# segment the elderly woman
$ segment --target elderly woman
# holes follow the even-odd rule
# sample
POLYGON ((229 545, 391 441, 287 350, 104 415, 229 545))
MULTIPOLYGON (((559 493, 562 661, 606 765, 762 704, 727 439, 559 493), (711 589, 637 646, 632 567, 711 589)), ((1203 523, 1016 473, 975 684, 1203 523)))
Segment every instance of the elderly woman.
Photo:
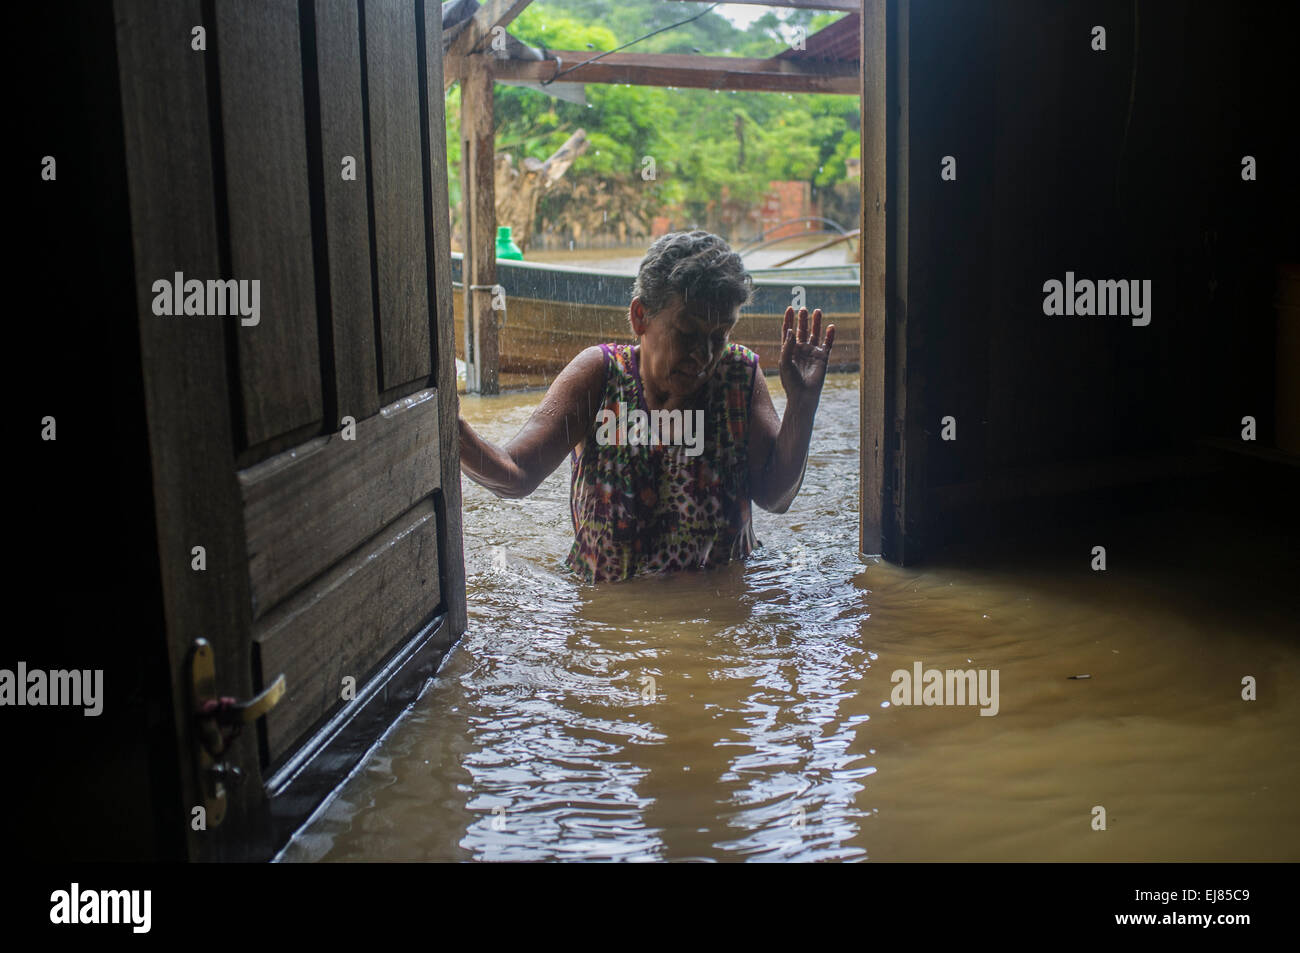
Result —
POLYGON ((833 324, 822 334, 820 309, 813 312, 786 310, 779 370, 787 401, 784 421, 777 416, 755 352, 727 340, 751 294, 752 282, 738 255, 718 236, 699 230, 665 235, 653 243, 639 268, 628 315, 638 345, 604 344, 585 349, 557 376, 533 416, 510 442, 500 448, 480 436, 460 418, 461 470, 500 497, 526 497, 572 452, 571 511, 576 539, 566 564, 586 581, 622 580, 638 574, 713 567, 746 556, 759 544, 752 529, 751 500, 770 512, 785 513, 802 484, 812 430, 834 336, 833 324))

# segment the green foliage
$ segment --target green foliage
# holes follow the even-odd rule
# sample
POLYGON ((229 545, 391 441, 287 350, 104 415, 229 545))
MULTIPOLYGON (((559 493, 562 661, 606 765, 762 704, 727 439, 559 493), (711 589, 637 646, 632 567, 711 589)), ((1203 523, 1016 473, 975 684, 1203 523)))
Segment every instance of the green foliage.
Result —
MULTIPOLYGON (((804 180, 818 187, 829 187, 845 179, 847 159, 858 155, 860 115, 856 96, 799 95, 589 84, 586 88, 587 106, 556 99, 536 90, 497 84, 494 96, 498 150, 545 160, 578 128, 585 129, 590 144, 565 175, 574 182, 594 177, 611 183, 638 184, 644 156, 653 156, 657 168, 652 197, 662 207, 678 205, 694 215, 722 197, 743 202, 759 202, 772 180, 804 180)), ((510 26, 511 34, 530 46, 599 53, 704 10, 706 4, 635 0, 535 0, 510 26)), ((743 31, 715 12, 637 43, 630 51, 762 57, 773 56, 787 47, 793 26, 802 25, 811 35, 843 14, 804 10, 769 11, 743 31)), ((447 98, 449 182, 453 204, 459 201, 459 92, 454 86, 447 98)))

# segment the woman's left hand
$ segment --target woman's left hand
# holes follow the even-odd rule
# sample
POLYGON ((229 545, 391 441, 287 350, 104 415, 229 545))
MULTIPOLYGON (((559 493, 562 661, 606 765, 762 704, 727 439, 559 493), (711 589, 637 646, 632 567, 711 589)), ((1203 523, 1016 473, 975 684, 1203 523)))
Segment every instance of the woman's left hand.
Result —
POLYGON ((788 400, 818 399, 824 382, 835 331, 833 323, 826 328, 824 342, 821 329, 822 313, 819 308, 813 311, 810 333, 807 308, 800 309, 796 328, 794 307, 789 307, 785 313, 782 330, 783 340, 779 368, 780 378, 788 400))

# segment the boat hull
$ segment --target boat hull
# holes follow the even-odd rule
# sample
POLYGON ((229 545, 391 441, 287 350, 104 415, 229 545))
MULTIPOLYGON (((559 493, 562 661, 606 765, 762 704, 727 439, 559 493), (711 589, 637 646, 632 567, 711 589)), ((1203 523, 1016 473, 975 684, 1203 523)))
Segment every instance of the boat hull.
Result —
MULTIPOLYGON (((497 280, 504 292, 505 311, 500 313, 499 336, 500 370, 503 386, 542 385, 555 377, 583 348, 606 342, 635 342, 628 321, 628 303, 631 299, 633 277, 554 265, 498 260, 497 280)), ((860 353, 861 324, 858 283, 849 280, 815 282, 806 273, 787 281, 765 278, 756 281, 752 301, 743 311, 730 339, 756 351, 763 369, 774 373, 778 364, 784 313, 801 287, 808 308, 822 308, 825 324, 836 324, 836 339, 832 354, 832 369, 844 370, 856 368, 860 353)), ((464 299, 459 256, 453 256, 454 305, 457 357, 465 361, 464 299)))

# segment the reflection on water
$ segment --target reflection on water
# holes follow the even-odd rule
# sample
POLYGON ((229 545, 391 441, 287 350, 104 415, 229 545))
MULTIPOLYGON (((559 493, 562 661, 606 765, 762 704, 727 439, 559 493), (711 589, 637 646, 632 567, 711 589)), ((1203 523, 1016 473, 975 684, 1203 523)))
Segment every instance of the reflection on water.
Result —
MULTIPOLYGON (((787 515, 754 512, 762 546, 747 563, 705 573, 581 587, 559 566, 571 542, 567 462, 527 500, 502 500, 463 480, 470 627, 422 698, 283 854, 286 860, 1193 860, 1300 859, 1300 813, 1294 793, 1300 701, 1294 689, 1300 662, 1292 617, 1282 608, 1296 569, 1285 536, 1256 535, 1232 543, 1232 525, 1165 523, 1107 529, 1112 568, 1101 574, 1087 568, 1092 541, 1038 552, 993 542, 916 570, 856 555, 858 393, 856 375, 832 375, 824 395, 803 492, 787 515), (918 661, 926 667, 1000 670, 1000 712, 983 718, 976 707, 890 707, 891 673, 918 661), (1242 675, 1258 678, 1259 701, 1240 700, 1242 675), (1107 811, 1107 831, 1092 831, 1092 809, 1107 811)), ((519 430, 541 394, 462 399, 462 413, 490 439, 503 442, 519 430)))

